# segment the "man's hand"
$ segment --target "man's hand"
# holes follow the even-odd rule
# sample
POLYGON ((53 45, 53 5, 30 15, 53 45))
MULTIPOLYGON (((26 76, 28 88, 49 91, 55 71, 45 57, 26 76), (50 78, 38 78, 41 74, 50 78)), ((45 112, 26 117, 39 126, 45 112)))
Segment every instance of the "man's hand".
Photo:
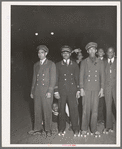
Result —
POLYGON ((77 91, 76 96, 77 99, 80 98, 80 91, 77 91))
POLYGON ((81 89, 80 92, 81 96, 85 96, 85 92, 84 89, 81 89))
POLYGON ((98 93, 99 98, 103 97, 104 96, 103 89, 101 87, 99 94, 98 93))
POLYGON ((54 115, 58 116, 59 113, 58 112, 54 112, 54 115))
POLYGON ((46 93, 46 97, 49 98, 51 98, 51 93, 47 92, 49 93, 46 93))
POLYGON ((33 99, 34 98, 32 93, 31 92, 30 97, 33 99))
POLYGON ((56 99, 60 99, 60 95, 59 92, 55 92, 54 95, 54 96, 56 99))

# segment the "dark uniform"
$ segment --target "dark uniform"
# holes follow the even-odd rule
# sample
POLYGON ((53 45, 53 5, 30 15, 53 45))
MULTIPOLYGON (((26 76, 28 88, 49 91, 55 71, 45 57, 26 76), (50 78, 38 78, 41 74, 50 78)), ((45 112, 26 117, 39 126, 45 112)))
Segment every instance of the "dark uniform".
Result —
POLYGON ((34 115, 35 117, 34 130, 43 130, 42 121, 43 121, 45 127, 45 131, 51 131, 52 119, 52 109, 53 95, 53 91, 56 81, 56 68, 55 64, 51 61, 47 59, 46 59, 43 64, 42 66, 40 63, 40 61, 35 64, 34 66, 33 79, 31 93, 33 94, 34 98, 34 115), (46 96, 46 93, 51 93, 51 98, 47 98, 46 96), (44 119, 41 118, 45 117, 44 118, 44 119))
POLYGON ((83 131, 87 131, 90 123, 91 128, 91 132, 95 133, 97 130, 97 125, 98 107, 99 99, 98 95, 101 88, 104 88, 104 66, 103 62, 96 57, 96 58, 95 62, 92 62, 90 58, 91 57, 89 57, 82 61, 80 68, 80 88, 83 88, 85 92, 85 97, 84 95, 82 101, 83 107, 82 124, 82 129, 83 131), (91 114, 91 119, 90 117, 91 114))
MULTIPOLYGON (((78 97, 78 107, 79 119, 79 124, 81 130, 82 118, 82 97, 81 95, 79 99, 78 97)), ((81 60, 78 65, 79 65, 79 69, 82 62, 81 60)))
POLYGON ((59 92, 60 96, 59 103, 59 132, 63 132, 64 131, 66 127, 66 123, 65 112, 66 103, 68 103, 69 107, 70 119, 71 119, 72 127, 73 131, 78 131, 79 127, 78 126, 78 104, 76 98, 76 93, 79 89, 79 69, 77 63, 71 60, 70 61, 69 65, 67 67, 67 65, 63 60, 56 64, 57 76, 57 81, 55 89, 55 92, 59 92))
MULTIPOLYGON (((105 98, 106 97, 103 97, 99 98, 98 112, 98 124, 100 122, 101 123, 105 123, 106 111, 105 98)), ((101 60, 102 60, 104 63, 106 59, 103 57, 103 59, 98 58, 101 60)))
POLYGON ((114 101, 115 106, 116 104, 116 60, 114 57, 114 62, 112 63, 108 63, 108 60, 105 61, 105 94, 106 110, 106 129, 113 129, 113 125, 112 114, 112 101, 114 101))

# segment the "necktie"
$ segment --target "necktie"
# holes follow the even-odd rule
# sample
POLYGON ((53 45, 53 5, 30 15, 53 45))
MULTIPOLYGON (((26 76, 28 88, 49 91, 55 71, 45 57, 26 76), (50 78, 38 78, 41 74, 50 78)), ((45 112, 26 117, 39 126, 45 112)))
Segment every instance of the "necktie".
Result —
POLYGON ((40 62, 41 66, 43 64, 41 60, 40 62))
POLYGON ((68 67, 68 60, 66 60, 66 63, 68 67))
POLYGON ((111 58, 110 60, 110 66, 112 63, 111 58))
POLYGON ((67 59, 66 61, 67 67, 69 65, 69 61, 67 59))

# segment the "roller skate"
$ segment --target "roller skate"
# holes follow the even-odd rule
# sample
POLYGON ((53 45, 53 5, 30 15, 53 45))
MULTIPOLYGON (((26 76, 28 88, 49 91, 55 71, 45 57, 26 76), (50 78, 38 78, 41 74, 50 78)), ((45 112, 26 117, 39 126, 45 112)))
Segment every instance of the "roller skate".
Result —
POLYGON ((100 132, 98 131, 97 131, 93 133, 94 137, 96 138, 100 138, 101 136, 100 132))
POLYGON ((85 137, 86 138, 88 131, 82 131, 81 133, 81 137, 85 137))
POLYGON ((104 129, 103 132, 103 134, 108 134, 109 132, 113 133, 114 132, 113 129, 104 129))
POLYGON ((78 137, 79 133, 80 132, 76 131, 74 133, 74 137, 78 137))
POLYGON ((66 131, 61 131, 57 134, 60 136, 64 136, 66 133, 66 131))

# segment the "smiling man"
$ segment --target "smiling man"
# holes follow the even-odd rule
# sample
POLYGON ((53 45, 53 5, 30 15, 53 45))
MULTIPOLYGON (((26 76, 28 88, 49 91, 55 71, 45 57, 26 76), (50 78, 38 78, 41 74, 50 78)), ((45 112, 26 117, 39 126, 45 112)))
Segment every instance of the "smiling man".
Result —
POLYGON ((45 45, 39 45, 37 48, 38 52, 38 56, 40 60, 34 66, 33 79, 32 84, 31 95, 30 95, 34 100, 34 130, 30 132, 35 135, 36 134, 41 134, 45 129, 47 136, 51 136, 52 115, 52 108, 53 96, 53 92, 56 81, 56 67, 54 63, 46 58, 47 54, 48 54, 49 50, 45 45), (43 128, 42 123, 43 121, 45 128, 43 128), (43 118, 45 119, 42 119, 43 118))
POLYGON ((101 134, 97 131, 97 124, 98 108, 99 98, 103 96, 104 82, 104 65, 103 61, 99 60, 96 56, 97 48, 97 43, 91 42, 90 42, 85 47, 89 55, 89 57, 82 61, 80 68, 80 82, 81 96, 83 96, 82 105, 83 103, 83 108, 82 125, 81 129, 83 135, 86 135, 88 132, 89 124, 90 126, 91 134, 94 134, 96 136, 101 134))
POLYGON ((77 98, 79 98, 79 68, 76 62, 75 62, 70 59, 71 53, 71 47, 70 47, 66 45, 61 48, 61 52, 63 59, 63 60, 56 64, 57 76, 57 81, 55 89, 55 98, 59 99, 59 135, 64 135, 65 133, 66 125, 65 110, 66 102, 69 106, 69 113, 72 127, 74 134, 74 136, 78 135, 79 128, 78 123, 78 107, 77 98))
MULTIPOLYGON (((115 48, 113 47, 109 47, 107 50, 107 60, 105 62, 105 93, 106 109, 106 125, 104 130, 103 133, 106 133, 113 132, 113 119, 112 114, 113 110, 112 108, 112 104, 114 104, 116 110, 116 63, 115 52, 115 48)), ((115 118, 117 117, 114 114, 115 118)))

